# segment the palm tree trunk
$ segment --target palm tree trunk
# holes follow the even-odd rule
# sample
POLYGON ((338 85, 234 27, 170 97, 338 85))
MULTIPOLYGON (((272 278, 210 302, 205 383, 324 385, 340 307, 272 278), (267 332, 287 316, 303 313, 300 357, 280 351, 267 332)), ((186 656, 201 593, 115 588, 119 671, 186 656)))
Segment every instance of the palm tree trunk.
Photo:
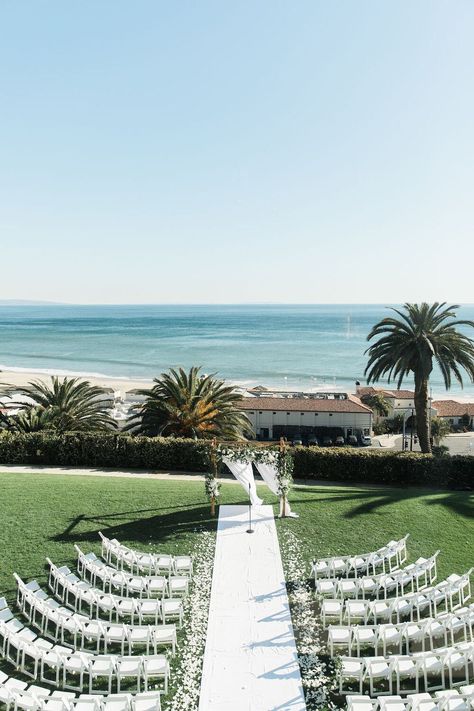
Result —
POLYGON ((430 413, 429 412, 428 381, 425 377, 418 380, 415 374, 415 398, 416 420, 417 432, 422 453, 431 453, 430 431, 429 420, 430 413))

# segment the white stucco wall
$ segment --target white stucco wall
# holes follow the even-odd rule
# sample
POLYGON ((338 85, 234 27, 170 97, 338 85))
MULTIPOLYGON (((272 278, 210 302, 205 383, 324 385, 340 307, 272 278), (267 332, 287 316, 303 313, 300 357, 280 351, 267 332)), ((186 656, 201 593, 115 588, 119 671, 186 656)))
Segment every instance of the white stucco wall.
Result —
POLYGON ((341 413, 331 413, 300 411, 293 411, 292 412, 259 410, 257 409, 253 411, 245 411, 252 425, 255 435, 260 433, 260 429, 265 428, 269 429, 269 438, 273 437, 273 425, 301 427, 302 426, 321 427, 335 427, 342 428, 347 436, 347 429, 358 430, 371 430, 372 418, 371 413, 349 413, 345 412, 341 413))

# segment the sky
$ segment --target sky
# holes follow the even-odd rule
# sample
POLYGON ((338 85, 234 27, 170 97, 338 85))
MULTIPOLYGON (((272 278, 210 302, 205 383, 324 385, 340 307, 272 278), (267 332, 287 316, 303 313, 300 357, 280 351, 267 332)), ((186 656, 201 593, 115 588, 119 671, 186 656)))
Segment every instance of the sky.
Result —
POLYGON ((474 303, 472 280, 474 258, 474 1, 392 0, 207 1, 83 0, 79 3, 50 0, 0 0, 0 298, 47 300, 78 303, 390 303, 443 300, 474 303))

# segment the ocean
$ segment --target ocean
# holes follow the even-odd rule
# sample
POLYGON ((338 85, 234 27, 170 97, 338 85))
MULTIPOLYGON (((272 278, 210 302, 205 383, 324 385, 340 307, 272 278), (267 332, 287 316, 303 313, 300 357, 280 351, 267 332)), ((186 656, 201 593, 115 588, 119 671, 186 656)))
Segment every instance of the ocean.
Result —
MULTIPOLYGON (((0 369, 17 369, 141 379, 149 379, 172 367, 201 365, 205 373, 216 372, 223 378, 244 386, 263 385, 273 387, 312 391, 335 389, 353 391, 356 379, 364 383, 366 338, 373 324, 389 313, 387 307, 379 305, 135 305, 85 306, 49 305, 19 306, 0 306, 0 369)), ((435 370, 431 382, 434 396, 446 396, 440 373, 435 370)), ((455 384, 450 393, 474 399, 474 387, 467 382, 463 392, 455 384)), ((460 307, 458 317, 474 319, 474 305, 460 307)))

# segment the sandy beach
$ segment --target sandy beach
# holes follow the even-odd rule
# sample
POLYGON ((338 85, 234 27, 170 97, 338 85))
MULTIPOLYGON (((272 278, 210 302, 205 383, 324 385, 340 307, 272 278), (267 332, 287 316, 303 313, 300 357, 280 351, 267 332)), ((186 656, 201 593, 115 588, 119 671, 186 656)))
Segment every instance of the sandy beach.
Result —
POLYGON ((105 389, 110 389, 115 392, 120 391, 121 395, 131 390, 146 388, 151 388, 153 384, 152 380, 117 378, 104 376, 80 375, 72 373, 46 371, 0 370, 0 385, 15 385, 20 387, 27 385, 30 381, 39 380, 45 382, 49 382, 52 375, 57 375, 62 378, 66 377, 70 378, 75 377, 79 377, 88 381, 95 385, 105 389))
MULTIPOLYGON (((0 387, 6 384, 11 385, 24 386, 34 380, 49 382, 52 375, 56 375, 61 378, 66 377, 70 378, 77 377, 84 379, 95 385, 105 389, 109 389, 123 397, 127 392, 138 389, 150 388, 154 385, 152 379, 133 379, 93 374, 84 374, 50 369, 46 370, 27 370, 19 369, 11 370, 5 369, 0 371, 0 387)), ((462 393, 452 393, 444 391, 433 392, 433 398, 439 400, 447 399, 462 402, 474 402, 474 396, 473 388, 469 385, 462 393)), ((337 391, 355 392, 355 388, 345 389, 339 386, 333 389, 337 391)), ((283 386, 279 388, 280 391, 298 389, 283 386)), ((317 388, 307 388, 307 392, 317 390, 317 388)))

